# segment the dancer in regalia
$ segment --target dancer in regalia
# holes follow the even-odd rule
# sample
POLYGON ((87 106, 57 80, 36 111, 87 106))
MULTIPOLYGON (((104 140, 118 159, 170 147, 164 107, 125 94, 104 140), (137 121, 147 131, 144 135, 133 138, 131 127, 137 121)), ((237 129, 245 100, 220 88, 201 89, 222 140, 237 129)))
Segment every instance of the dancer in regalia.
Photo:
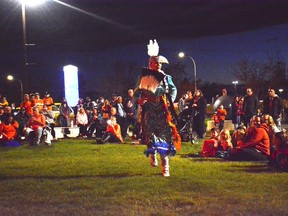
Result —
POLYGON ((174 156, 176 152, 175 146, 180 148, 181 142, 180 137, 175 126, 172 122, 172 118, 168 108, 168 101, 170 101, 170 105, 172 106, 177 94, 177 90, 170 75, 165 74, 161 69, 164 62, 168 64, 168 60, 164 57, 158 55, 159 47, 156 40, 151 40, 148 46, 148 55, 150 56, 149 63, 149 68, 143 68, 136 87, 136 91, 139 96, 138 102, 141 106, 142 110, 141 118, 142 132, 142 142, 147 145, 146 155, 150 158, 150 164, 154 167, 158 167, 157 154, 160 153, 162 172, 163 177, 170 177, 169 166, 169 156, 174 156))

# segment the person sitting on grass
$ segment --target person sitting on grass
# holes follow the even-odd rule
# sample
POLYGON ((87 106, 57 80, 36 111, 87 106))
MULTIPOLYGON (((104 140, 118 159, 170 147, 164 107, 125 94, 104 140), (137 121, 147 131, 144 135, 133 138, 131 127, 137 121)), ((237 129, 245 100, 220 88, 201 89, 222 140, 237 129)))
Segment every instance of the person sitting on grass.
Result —
POLYGON ((224 129, 220 132, 219 137, 218 146, 216 154, 217 157, 222 158, 227 158, 230 152, 233 147, 231 139, 230 132, 228 129, 224 129))
POLYGON ((246 137, 245 140, 242 140, 237 143, 237 147, 231 151, 231 153, 228 158, 228 160, 235 161, 267 161, 267 160, 270 155, 270 141, 269 137, 268 132, 269 129, 267 124, 266 123, 260 124, 260 117, 256 116, 252 118, 251 125, 247 130, 248 132, 246 137))
POLYGON ((210 138, 205 140, 203 144, 203 146, 201 152, 202 157, 215 157, 218 145, 218 138, 219 132, 218 128, 215 127, 210 130, 210 138))
POLYGON ((111 119, 107 121, 108 127, 107 125, 106 131, 102 137, 103 138, 97 138, 96 141, 99 144, 104 144, 109 142, 110 143, 123 143, 123 139, 121 133, 121 128, 119 124, 118 124, 115 116, 111 116, 110 118, 111 119))
POLYGON ((271 155, 269 163, 269 165, 276 166, 274 167, 279 168, 283 170, 288 171, 288 137, 287 132, 282 131, 274 134, 273 139, 273 144, 274 144, 276 149, 275 150, 271 155))
POLYGON ((243 125, 241 125, 237 127, 232 136, 232 142, 233 148, 236 148, 237 146, 237 142, 243 140, 244 140, 244 139, 246 136, 246 127, 243 125))
POLYGON ((7 146, 20 146, 21 144, 17 141, 15 139, 17 136, 17 131, 19 126, 18 122, 13 119, 13 115, 8 116, 10 117, 7 116, 6 120, 0 124, 0 145, 7 146))

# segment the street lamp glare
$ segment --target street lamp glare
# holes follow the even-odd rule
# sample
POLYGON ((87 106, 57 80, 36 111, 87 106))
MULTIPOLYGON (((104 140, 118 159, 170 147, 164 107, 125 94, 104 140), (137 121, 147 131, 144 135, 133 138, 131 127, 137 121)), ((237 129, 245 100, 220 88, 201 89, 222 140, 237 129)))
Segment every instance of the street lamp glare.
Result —
POLYGON ((181 52, 177 55, 181 58, 184 58, 185 57, 185 53, 183 52, 181 52))
POLYGON ((14 77, 12 75, 8 75, 7 78, 7 80, 11 80, 10 81, 14 80, 14 77))
POLYGON ((23 5, 34 7, 42 4, 46 1, 48 0, 20 0, 22 4, 25 4, 23 5))

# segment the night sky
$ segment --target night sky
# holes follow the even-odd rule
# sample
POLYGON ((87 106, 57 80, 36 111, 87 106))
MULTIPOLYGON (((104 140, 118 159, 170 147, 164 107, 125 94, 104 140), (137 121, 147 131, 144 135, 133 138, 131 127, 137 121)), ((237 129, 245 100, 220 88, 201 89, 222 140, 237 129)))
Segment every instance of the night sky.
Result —
MULTIPOLYGON (((113 63, 117 61, 129 62, 133 61, 140 68, 147 65, 148 58, 146 46, 150 39, 157 39, 160 46, 160 54, 166 56, 172 64, 182 62, 187 65, 187 72, 193 75, 193 66, 189 59, 179 59, 177 55, 179 51, 183 51, 192 56, 197 64, 197 75, 202 81, 231 83, 235 78, 231 71, 231 65, 238 61, 245 59, 258 61, 265 60, 269 55, 279 56, 287 62, 288 50, 288 1, 259 0, 239 1, 241 0, 187 1, 117 0, 65 0, 61 1, 49 1, 44 4, 34 8, 26 7, 27 29, 27 43, 32 43, 37 45, 28 47, 28 63, 36 63, 29 66, 29 73, 34 77, 31 82, 39 82, 39 87, 43 86, 39 80, 52 78, 56 88, 63 88, 62 67, 66 64, 73 64, 79 67, 79 73, 87 74, 89 88, 98 88, 101 84, 101 77, 111 72, 113 63), (66 3, 70 5, 62 5, 66 3)), ((1 44, 0 57, 0 70, 2 86, 7 74, 23 79, 23 41, 21 11, 21 4, 16 0, 0 0, 0 38, 1 44)), ((7 90, 0 87, 0 92, 7 90)))

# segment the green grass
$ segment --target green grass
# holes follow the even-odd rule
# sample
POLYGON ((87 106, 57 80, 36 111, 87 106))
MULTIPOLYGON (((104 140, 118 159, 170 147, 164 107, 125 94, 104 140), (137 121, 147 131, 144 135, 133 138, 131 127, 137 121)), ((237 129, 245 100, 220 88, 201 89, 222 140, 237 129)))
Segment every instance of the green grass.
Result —
POLYGON ((184 143, 181 151, 170 160, 171 168, 171 178, 165 178, 161 176, 161 167, 155 168, 150 167, 148 158, 142 153, 147 148, 143 145, 134 145, 130 143, 116 144, 96 145, 93 140, 85 140, 69 139, 56 142, 51 146, 30 147, 26 144, 16 148, 0 147, 0 215, 118 215, 269 215, 288 215, 288 173, 277 172, 263 163, 241 162, 226 162, 219 159, 208 159, 187 157, 189 154, 198 152, 202 145, 192 145, 188 143, 184 143))

